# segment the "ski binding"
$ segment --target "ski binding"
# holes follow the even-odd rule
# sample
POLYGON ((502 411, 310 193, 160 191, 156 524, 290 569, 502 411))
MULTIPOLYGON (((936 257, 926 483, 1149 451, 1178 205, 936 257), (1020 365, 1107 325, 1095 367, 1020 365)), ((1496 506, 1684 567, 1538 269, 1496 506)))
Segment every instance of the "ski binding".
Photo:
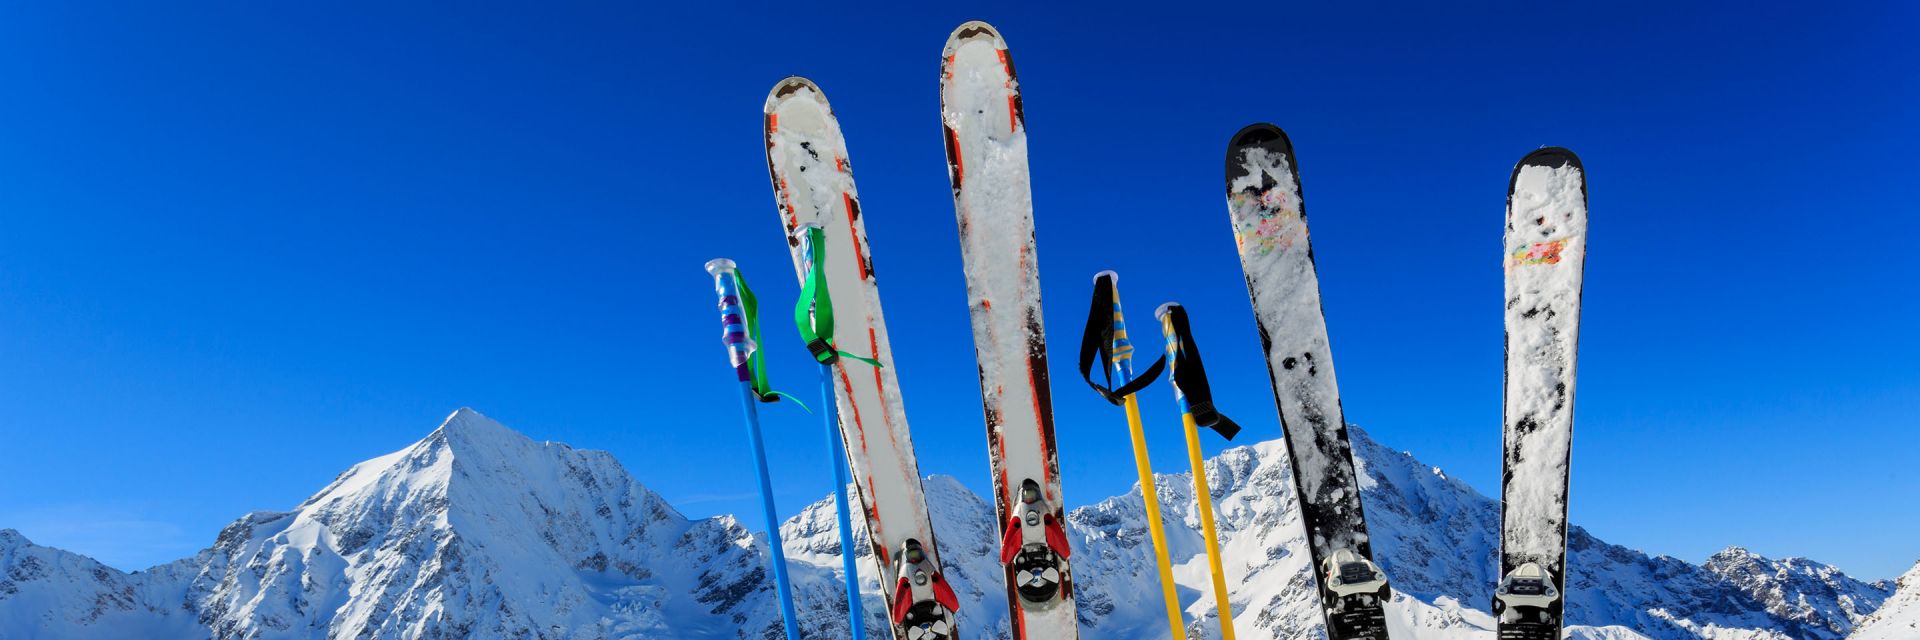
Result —
POLYGON ((1524 622, 1551 623, 1547 608, 1561 595, 1554 586, 1553 576, 1536 563, 1529 562, 1518 567, 1504 577, 1495 590, 1494 613, 1506 622, 1524 622))
POLYGON ((1355 596, 1374 596, 1383 600, 1386 596, 1386 574, 1370 559, 1366 559, 1352 550, 1339 550, 1330 556, 1320 576, 1327 582, 1327 590, 1340 598, 1342 605, 1355 596))
POLYGON ((932 566, 919 542, 913 539, 907 539, 899 555, 896 567, 899 578, 893 602, 892 620, 895 626, 904 632, 899 636, 905 640, 954 640, 954 623, 952 613, 958 609, 957 597, 938 569, 932 566))
POLYGON ((1067 559, 1072 554, 1063 528, 1054 515, 1054 509, 1043 497, 1039 484, 1030 478, 1022 482, 1019 502, 1014 509, 1002 541, 1001 562, 1013 567, 1018 593, 1026 603, 1043 604, 1054 602, 1060 590, 1063 575, 1068 571, 1067 559))

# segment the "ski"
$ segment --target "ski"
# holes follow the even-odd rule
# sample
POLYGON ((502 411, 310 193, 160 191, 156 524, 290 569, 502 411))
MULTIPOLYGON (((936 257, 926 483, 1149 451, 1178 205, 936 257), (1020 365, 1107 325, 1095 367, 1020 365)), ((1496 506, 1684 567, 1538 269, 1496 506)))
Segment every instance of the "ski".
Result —
POLYGON ((1505 299, 1505 362, 1503 429, 1503 483, 1500 578, 1492 602, 1501 640, 1559 640, 1563 625, 1568 487, 1576 357, 1587 223, 1586 182, 1580 159, 1565 148, 1549 147, 1530 152, 1515 167, 1510 182, 1504 239, 1505 299))
POLYGON ((1058 640, 1077 638, 1077 621, 1053 423, 1028 171, 1026 126, 1018 81, 1003 37, 987 23, 967 22, 952 32, 942 53, 941 104, 948 164, 960 236, 987 430, 1013 637, 1058 640))
POLYGON ((1290 459, 1329 640, 1380 640, 1388 637, 1384 606, 1392 594, 1385 575, 1373 561, 1354 462, 1337 388, 1294 152, 1288 137, 1279 127, 1262 123, 1243 128, 1231 140, 1225 162, 1226 196, 1238 250, 1261 338, 1290 459))
MULTIPOLYGON (((831 291, 836 321, 831 332, 808 346, 820 360, 831 363, 844 446, 868 529, 874 573, 879 576, 893 637, 897 640, 952 640, 958 637, 954 617, 959 601, 944 578, 896 376, 857 193, 840 127, 822 91, 808 79, 792 76, 776 84, 765 102, 764 125, 767 160, 780 217, 798 274, 805 284, 817 255, 822 275, 815 284, 831 291), (850 357, 834 357, 843 348, 850 357)), ((865 618, 857 610, 850 616, 857 627, 865 618)))

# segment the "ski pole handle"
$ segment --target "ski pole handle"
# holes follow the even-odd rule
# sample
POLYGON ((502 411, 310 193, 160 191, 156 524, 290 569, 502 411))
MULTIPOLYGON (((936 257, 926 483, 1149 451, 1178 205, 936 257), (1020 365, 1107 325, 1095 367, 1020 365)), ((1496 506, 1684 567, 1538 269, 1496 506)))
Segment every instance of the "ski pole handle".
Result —
POLYGON ((1163 333, 1167 342, 1170 381, 1174 388, 1177 402, 1183 413, 1190 413, 1198 425, 1212 429, 1230 441, 1241 429, 1235 422, 1218 412, 1214 405, 1210 387, 1198 347, 1193 341, 1186 310, 1178 303, 1168 302, 1156 309, 1155 315, 1161 321, 1163 333))
POLYGON ((1166 346, 1166 356, 1169 362, 1169 378, 1173 383, 1176 399, 1184 411, 1186 407, 1185 395, 1179 384, 1179 370, 1182 339, 1174 322, 1174 314, 1185 311, 1178 302, 1166 302, 1155 309, 1154 315, 1160 322, 1166 346))
POLYGON ((795 322, 810 353, 819 362, 832 365, 837 359, 839 354, 832 344, 834 327, 832 304, 824 272, 824 228, 818 223, 810 222, 796 226, 793 232, 801 257, 801 270, 803 274, 802 295, 795 308, 795 322))
POLYGON ((816 247, 816 231, 824 232, 824 226, 817 222, 806 222, 797 225, 791 234, 797 242, 801 257, 801 265, 803 272, 810 272, 815 266, 815 260, 821 257, 816 251, 825 247, 816 247))
POLYGON ((728 352, 730 361, 735 368, 740 381, 750 380, 749 361, 757 346, 748 334, 745 311, 740 299, 737 267, 730 259, 718 258, 706 263, 705 268, 714 277, 723 330, 722 341, 728 352))
POLYGON ((1122 384, 1129 382, 1133 379, 1132 355, 1134 349, 1128 337, 1120 299, 1117 288, 1118 274, 1111 270, 1100 271, 1095 277, 1097 287, 1100 280, 1106 280, 1112 292, 1112 315, 1111 360, 1109 364, 1118 375, 1122 384))
POLYGON ((1133 366, 1133 347, 1128 337, 1117 291, 1117 274, 1112 271, 1103 271, 1095 275, 1093 293, 1089 307, 1087 324, 1082 336, 1078 367, 1083 378, 1100 396, 1116 406, 1125 405, 1125 399, 1157 379, 1167 358, 1159 358, 1136 376, 1133 366), (1091 374, 1097 362, 1102 374, 1102 381, 1094 381, 1091 374), (1113 381, 1114 376, 1119 378, 1118 385, 1113 381))

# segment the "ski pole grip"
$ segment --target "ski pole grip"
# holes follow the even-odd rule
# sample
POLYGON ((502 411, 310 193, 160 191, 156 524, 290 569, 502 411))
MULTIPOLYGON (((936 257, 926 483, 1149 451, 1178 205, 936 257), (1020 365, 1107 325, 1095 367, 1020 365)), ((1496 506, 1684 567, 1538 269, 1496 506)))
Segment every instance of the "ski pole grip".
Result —
POLYGON ((719 297, 719 307, 723 328, 722 341, 728 352, 729 358, 741 380, 749 380, 748 364, 755 346, 747 331, 745 310, 741 303, 736 265, 731 260, 720 258, 707 262, 705 268, 715 279, 716 291, 719 297))
POLYGON ((824 225, 813 221, 797 224, 791 234, 798 242, 807 265, 810 264, 813 256, 813 248, 811 238, 811 232, 816 229, 824 231, 824 225))
POLYGON ((796 319, 809 352, 818 363, 830 365, 837 361, 839 353, 832 343, 833 327, 830 295, 824 274, 823 247, 818 246, 817 241, 824 238, 824 227, 815 221, 796 225, 793 234, 800 250, 803 279, 803 294, 796 311, 796 319))
POLYGON ((1109 345, 1110 359, 1109 365, 1119 369, 1123 377, 1122 383, 1130 381, 1132 377, 1132 360, 1133 348, 1127 334, 1120 298, 1117 288, 1118 276, 1117 271, 1105 270, 1095 274, 1096 289, 1100 287, 1100 282, 1105 281, 1106 290, 1110 292, 1111 302, 1111 332, 1109 345))
MULTIPOLYGON (((1154 315, 1160 323, 1166 346, 1166 356, 1170 363, 1170 372, 1175 372, 1179 370, 1182 340, 1173 318, 1176 313, 1184 313, 1183 306, 1176 302, 1166 302, 1155 309, 1154 315)), ((1170 379, 1174 385, 1177 397, 1184 397, 1179 387, 1179 376, 1175 373, 1170 379)))
POLYGON ((1176 302, 1166 302, 1155 309, 1154 316, 1163 324, 1163 330, 1170 339, 1175 337, 1172 326, 1169 322, 1169 316, 1176 310, 1183 310, 1181 305, 1176 302))

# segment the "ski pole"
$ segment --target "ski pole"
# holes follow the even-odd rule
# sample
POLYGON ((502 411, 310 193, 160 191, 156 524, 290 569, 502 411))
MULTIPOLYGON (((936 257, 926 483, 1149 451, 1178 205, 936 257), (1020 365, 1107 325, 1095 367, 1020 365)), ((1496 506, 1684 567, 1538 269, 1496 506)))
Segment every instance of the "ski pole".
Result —
POLYGON ((833 319, 831 301, 824 274, 824 233, 817 223, 807 223, 794 230, 802 245, 804 280, 802 296, 795 308, 796 323, 819 367, 823 408, 822 415, 835 477, 834 496, 841 548, 844 580, 849 610, 849 622, 853 640, 865 640, 865 619, 861 601, 847 488, 849 472, 840 425, 834 376, 835 364, 841 355, 833 348, 833 319))
POLYGON ((1194 485, 1211 573, 1218 617, 1220 621, 1223 640, 1234 640, 1232 613, 1215 525, 1212 500, 1207 482, 1198 429, 1201 425, 1211 428, 1230 440, 1238 431, 1239 426, 1215 411, 1198 350, 1191 337, 1184 308, 1176 303, 1167 303, 1156 309, 1155 315, 1161 321, 1171 365, 1170 376, 1185 431, 1194 485))
POLYGON ((1155 484, 1139 411, 1137 392, 1149 384, 1160 374, 1165 358, 1157 359, 1140 378, 1134 377, 1133 348, 1128 338, 1117 288, 1117 274, 1109 270, 1096 274, 1094 295, 1083 340, 1080 365, 1083 378, 1108 401, 1124 407, 1158 571, 1172 640, 1185 640, 1184 619, 1172 571, 1155 484), (1110 376, 1104 386, 1091 380, 1091 371, 1097 356, 1112 377, 1118 377, 1120 386, 1116 389, 1110 376))
POLYGON ((773 574, 788 640, 801 640, 791 588, 763 440, 756 404, 764 398, 777 397, 760 393, 756 386, 756 345, 750 327, 757 321, 745 308, 752 303, 743 304, 742 298, 752 299, 743 278, 731 260, 722 258, 709 261, 704 268, 715 278, 723 327, 723 341, 740 383, 743 411, 760 491, 763 514, 768 527, 768 541, 771 553, 773 574))

